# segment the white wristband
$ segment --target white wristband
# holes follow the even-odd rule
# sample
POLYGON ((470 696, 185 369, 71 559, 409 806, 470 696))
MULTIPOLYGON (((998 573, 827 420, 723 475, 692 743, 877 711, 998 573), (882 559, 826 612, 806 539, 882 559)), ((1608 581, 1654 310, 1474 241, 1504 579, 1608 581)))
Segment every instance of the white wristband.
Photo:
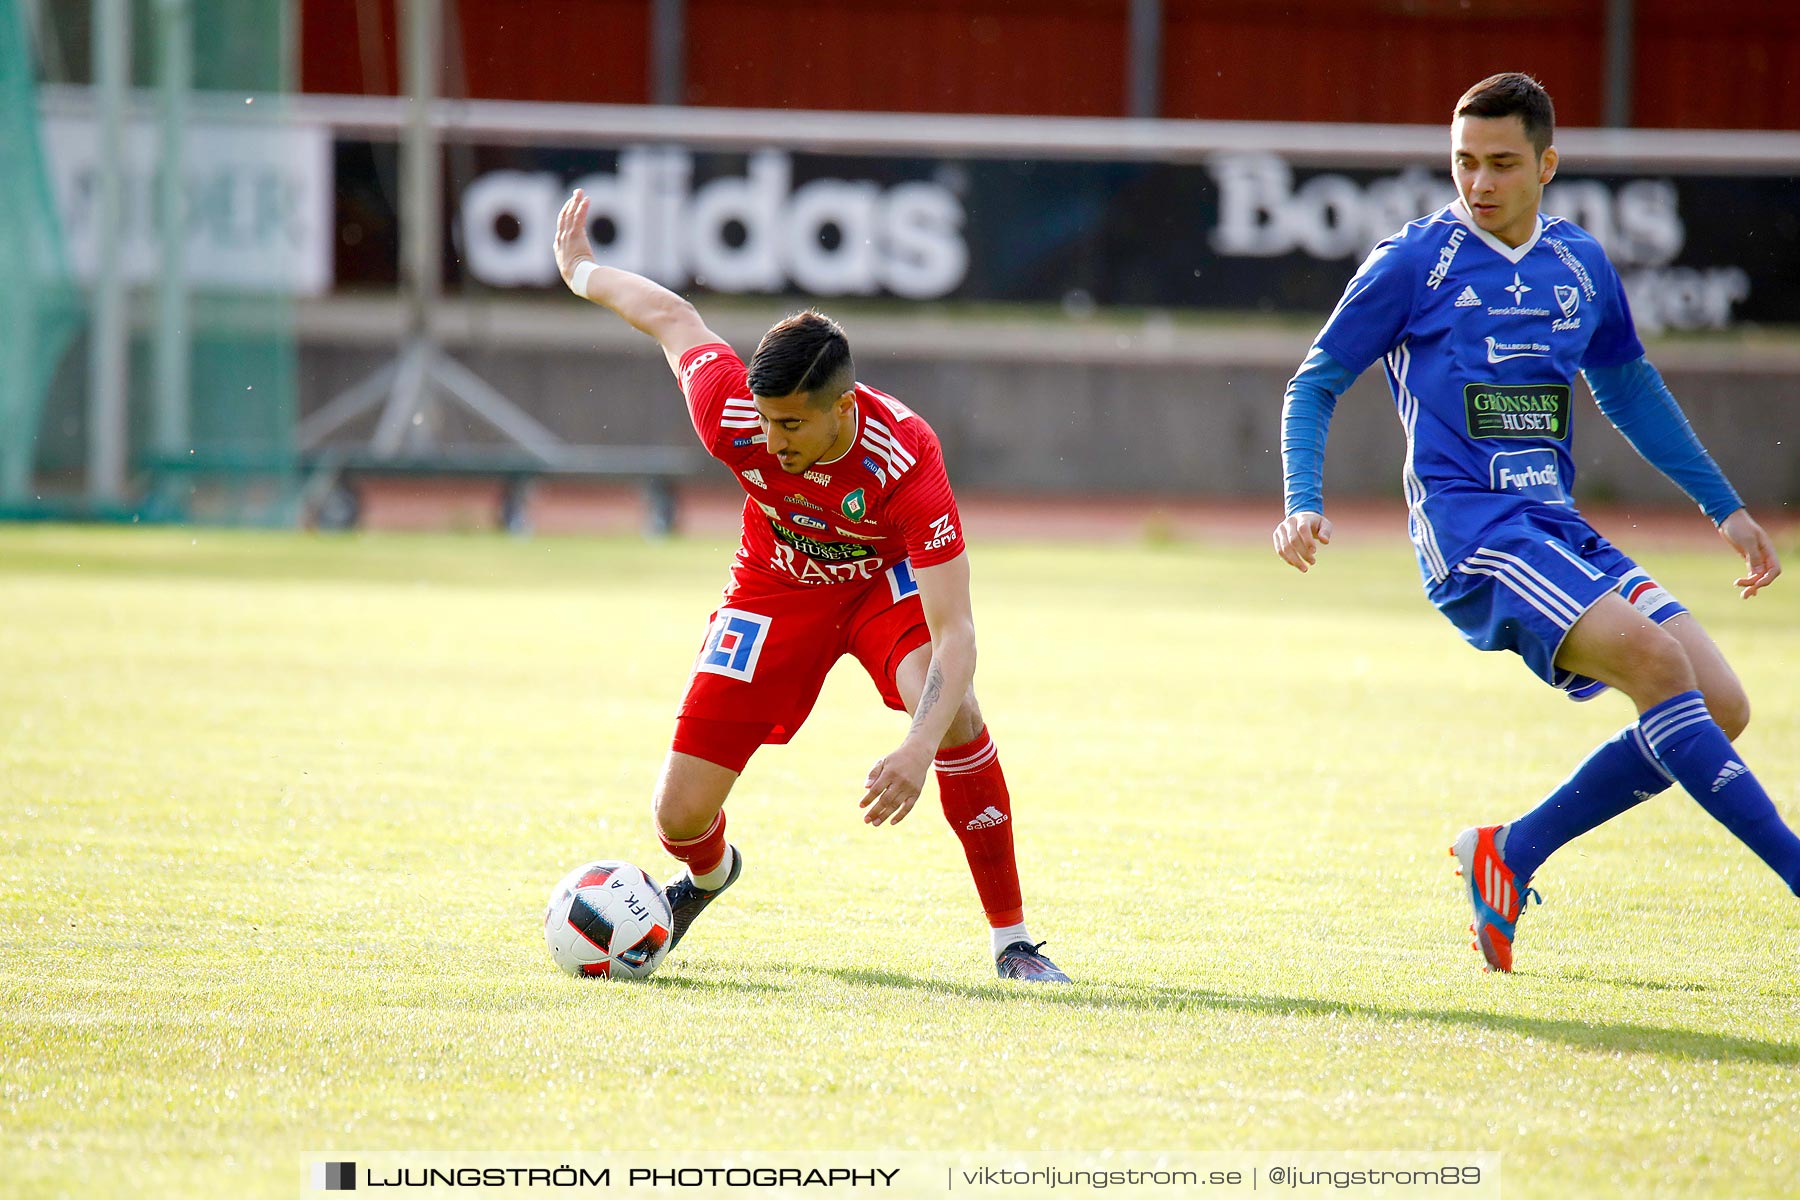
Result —
POLYGON ((588 279, 599 265, 591 258, 582 261, 575 267, 571 277, 570 287, 574 294, 583 298, 588 298, 586 287, 588 279))

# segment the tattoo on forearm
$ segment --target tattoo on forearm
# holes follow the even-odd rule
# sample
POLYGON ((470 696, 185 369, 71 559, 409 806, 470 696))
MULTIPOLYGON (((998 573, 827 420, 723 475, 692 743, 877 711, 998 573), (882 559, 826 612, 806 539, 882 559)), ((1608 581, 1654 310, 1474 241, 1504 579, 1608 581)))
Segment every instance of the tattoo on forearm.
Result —
POLYGON ((926 717, 940 698, 943 686, 943 677, 941 668, 934 662, 930 667, 920 698, 916 707, 912 728, 917 729, 922 725, 926 717))

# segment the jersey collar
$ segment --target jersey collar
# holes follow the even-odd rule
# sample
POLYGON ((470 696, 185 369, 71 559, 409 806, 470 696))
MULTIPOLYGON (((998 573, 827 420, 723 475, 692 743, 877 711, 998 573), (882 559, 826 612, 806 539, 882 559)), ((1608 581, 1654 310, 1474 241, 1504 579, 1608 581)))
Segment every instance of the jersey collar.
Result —
POLYGON ((1546 228, 1541 212, 1536 216, 1533 235, 1518 247, 1511 247, 1476 224, 1460 197, 1449 206, 1454 216, 1482 241, 1512 264, 1518 264, 1537 244, 1546 228))
POLYGON ((813 465, 817 466, 828 466, 840 462, 850 454, 857 446, 860 440, 861 432, 861 408, 859 396, 853 407, 853 425, 852 436, 849 440, 845 450, 838 455, 828 460, 822 459, 813 465))

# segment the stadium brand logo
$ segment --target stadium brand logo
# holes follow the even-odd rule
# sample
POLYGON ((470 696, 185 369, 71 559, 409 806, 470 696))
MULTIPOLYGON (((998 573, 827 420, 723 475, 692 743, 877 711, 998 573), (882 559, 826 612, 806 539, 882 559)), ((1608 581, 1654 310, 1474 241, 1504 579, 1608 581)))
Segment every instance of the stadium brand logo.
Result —
MULTIPOLYGON (((794 185, 795 159, 783 150, 752 153, 743 176, 721 176, 696 184, 694 155, 681 147, 634 147, 619 151, 616 172, 590 174, 571 181, 590 195, 589 226, 600 230, 593 249, 598 264, 630 270, 677 289, 691 282, 724 293, 780 292, 790 286, 816 295, 872 295, 884 292, 912 299, 939 298, 954 291, 966 276, 971 255, 962 232, 966 214, 957 193, 937 181, 911 180, 884 187, 875 181, 821 178, 794 185)), ((556 285, 559 276, 551 249, 559 210, 571 184, 559 172, 499 170, 478 175, 462 192, 458 227, 469 274, 483 283, 504 287, 556 285)))
POLYGON ((1547 345, 1540 343, 1499 343, 1493 336, 1487 336, 1486 341, 1488 362, 1495 364, 1512 359, 1524 357, 1547 357, 1551 348, 1547 345))
POLYGON ((1456 308, 1478 307, 1482 302, 1471 285, 1464 288, 1453 303, 1456 308))
POLYGON ((1467 436, 1474 439, 1503 438, 1543 438, 1564 439, 1569 431, 1571 387, 1567 384, 1509 385, 1467 384, 1464 391, 1467 436))
POLYGON ((749 469, 741 472, 742 477, 759 489, 767 488, 764 478, 760 469, 749 469))
POLYGON ((1427 278, 1427 287, 1435 291, 1445 280, 1458 250, 1466 236, 1466 230, 1460 226, 1453 229, 1445 245, 1440 249, 1437 261, 1427 278))

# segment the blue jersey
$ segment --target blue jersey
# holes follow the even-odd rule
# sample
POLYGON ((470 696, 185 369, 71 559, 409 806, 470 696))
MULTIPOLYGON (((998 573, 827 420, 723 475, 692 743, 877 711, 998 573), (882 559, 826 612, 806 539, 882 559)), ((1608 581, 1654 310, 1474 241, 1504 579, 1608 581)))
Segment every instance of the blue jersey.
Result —
POLYGON ((1459 201, 1413 223, 1375 247, 1356 274, 1314 344, 1354 376, 1382 358, 1408 442, 1403 477, 1411 535, 1427 583, 1440 583, 1486 530, 1543 504, 1571 511, 1573 378, 1581 370, 1623 365, 1644 356, 1619 278, 1595 238, 1568 220, 1540 217, 1535 234, 1520 247, 1509 247, 1468 220, 1459 201))

